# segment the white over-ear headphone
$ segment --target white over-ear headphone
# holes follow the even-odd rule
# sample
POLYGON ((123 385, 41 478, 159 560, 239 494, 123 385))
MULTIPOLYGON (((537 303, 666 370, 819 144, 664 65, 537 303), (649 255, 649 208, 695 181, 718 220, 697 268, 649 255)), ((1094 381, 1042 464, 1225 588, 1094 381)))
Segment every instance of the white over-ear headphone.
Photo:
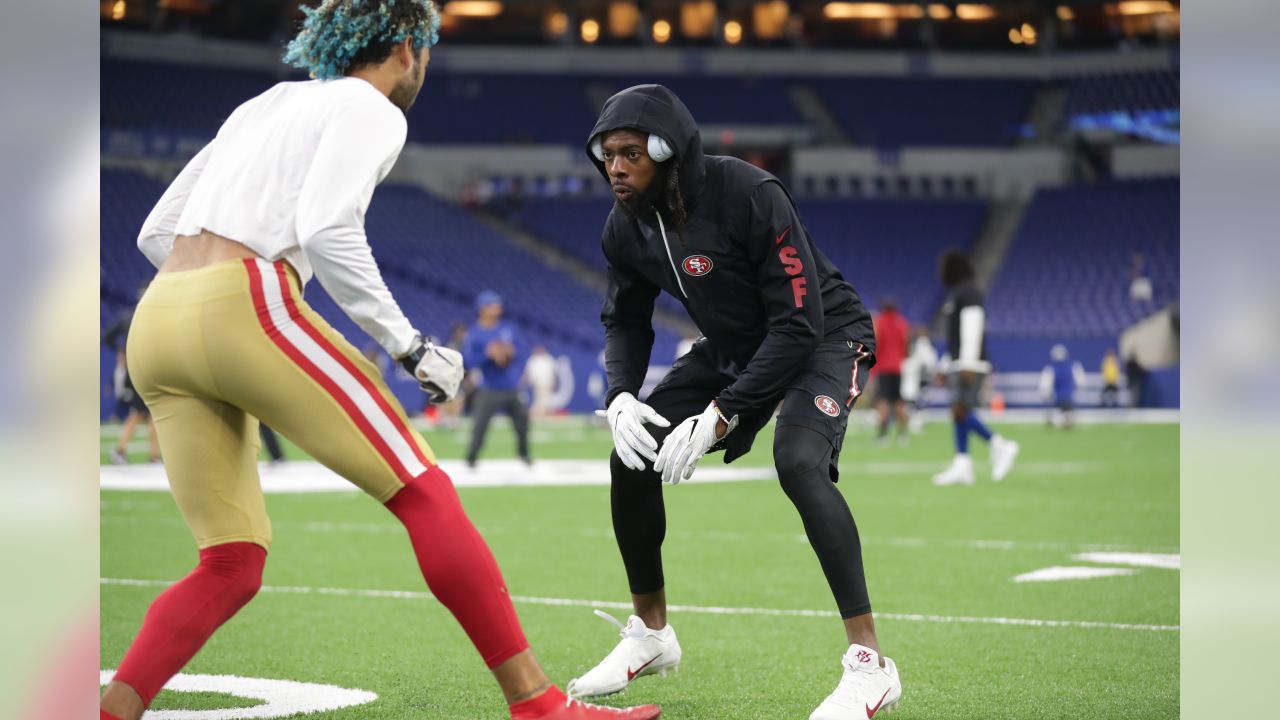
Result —
MULTIPOLYGON (((655 134, 649 133, 647 143, 647 155, 655 162, 663 162, 674 156, 674 152, 666 140, 655 134)), ((603 133, 595 136, 591 142, 590 147, 592 154, 597 160, 604 162, 603 139, 603 133)))

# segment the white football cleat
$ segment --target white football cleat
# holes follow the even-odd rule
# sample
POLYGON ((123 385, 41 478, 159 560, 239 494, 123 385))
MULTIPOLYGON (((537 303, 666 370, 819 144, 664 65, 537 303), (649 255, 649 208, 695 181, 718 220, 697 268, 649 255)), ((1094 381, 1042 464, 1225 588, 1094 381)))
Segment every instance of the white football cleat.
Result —
POLYGON ((938 486, 957 485, 974 485, 975 479, 972 458, 966 454, 957 454, 948 468, 942 472, 934 476, 932 480, 933 484, 938 486))
POLYGON ((595 698, 621 692, 636 678, 654 674, 662 676, 677 669, 681 661, 682 653, 673 628, 669 625, 661 630, 652 630, 637 616, 631 615, 625 625, 601 610, 595 610, 596 614, 619 628, 622 640, 601 662, 582 676, 571 681, 565 690, 573 698, 595 698))
POLYGON ((1005 478, 1012 469, 1020 448, 1017 442, 1003 438, 1002 436, 997 435, 992 438, 990 446, 990 460, 992 467, 992 480, 998 482, 1005 478))
POLYGON ((856 644, 851 646, 842 658, 843 675, 837 687, 810 716, 810 720, 870 720, 879 712, 889 714, 900 699, 902 694, 902 685, 896 664, 888 658, 884 658, 884 667, 879 667, 879 654, 868 648, 856 644))

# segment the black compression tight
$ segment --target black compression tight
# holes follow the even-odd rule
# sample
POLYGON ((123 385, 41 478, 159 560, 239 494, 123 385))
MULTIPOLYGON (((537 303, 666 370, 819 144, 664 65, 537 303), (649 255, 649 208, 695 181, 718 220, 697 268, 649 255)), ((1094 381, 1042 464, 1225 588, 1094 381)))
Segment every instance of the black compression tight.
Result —
MULTIPOLYGON (((775 465, 782 488, 801 516, 807 535, 825 574, 842 617, 847 618, 871 612, 863 569, 858 531, 844 497, 831 481, 829 473, 832 446, 822 434, 802 426, 784 426, 777 429, 774 442, 775 465)), ((649 469, 639 472, 626 468, 615 455, 611 459, 612 486, 611 499, 614 530, 628 576, 631 593, 648 594, 664 588, 661 552, 666 526, 661 482, 658 474, 649 469)), ((653 433, 660 443, 666 430, 653 433)))
POLYGON ((803 426, 784 426, 777 429, 774 442, 775 466, 783 489, 799 513, 811 545, 818 558, 842 617, 847 618, 869 613, 871 609, 864 573, 858 530, 844 496, 831 480, 829 468, 833 448, 822 434, 803 426))

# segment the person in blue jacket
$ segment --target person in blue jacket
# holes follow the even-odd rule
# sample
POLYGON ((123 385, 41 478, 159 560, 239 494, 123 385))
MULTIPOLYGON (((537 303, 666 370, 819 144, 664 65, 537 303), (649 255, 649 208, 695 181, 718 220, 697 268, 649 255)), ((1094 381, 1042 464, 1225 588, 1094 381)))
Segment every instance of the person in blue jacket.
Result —
POLYGON ((484 443, 490 422, 498 410, 504 410, 511 418, 516 432, 518 456, 527 464, 531 464, 528 440, 528 411, 519 394, 518 386, 521 375, 522 342, 516 325, 503 319, 503 304, 501 296, 495 292, 487 290, 478 295, 476 300, 477 320, 469 330, 463 351, 466 368, 480 371, 473 400, 474 427, 467 455, 468 467, 474 467, 484 443))
POLYGON ((1077 390, 1085 384, 1086 378, 1082 365, 1078 362, 1070 360, 1067 348, 1062 344, 1055 344, 1051 350, 1051 363, 1043 369, 1040 381, 1040 392, 1045 401, 1052 406, 1047 421, 1050 426, 1071 429, 1074 424, 1074 397, 1077 390))

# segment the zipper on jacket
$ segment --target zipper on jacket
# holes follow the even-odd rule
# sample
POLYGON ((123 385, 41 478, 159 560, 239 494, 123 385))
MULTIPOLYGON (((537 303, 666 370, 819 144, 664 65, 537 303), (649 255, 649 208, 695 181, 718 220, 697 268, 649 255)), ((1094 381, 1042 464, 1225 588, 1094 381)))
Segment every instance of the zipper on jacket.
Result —
POLYGON ((675 263, 672 255, 664 224, 660 212, 655 210, 655 214, 658 220, 660 230, 664 243, 665 248, 679 287, 684 298, 688 299, 687 292, 683 286, 680 276, 679 270, 675 263))

